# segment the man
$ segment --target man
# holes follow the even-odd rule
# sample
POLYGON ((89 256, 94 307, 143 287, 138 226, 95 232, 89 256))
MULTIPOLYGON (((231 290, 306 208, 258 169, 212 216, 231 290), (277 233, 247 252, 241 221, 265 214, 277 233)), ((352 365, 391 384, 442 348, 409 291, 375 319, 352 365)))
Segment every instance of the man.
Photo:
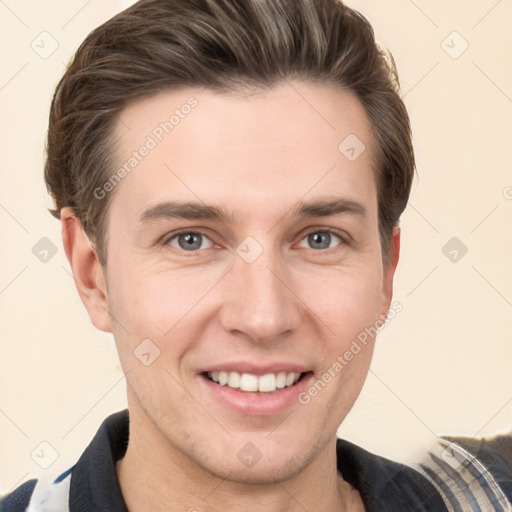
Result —
MULTIPOLYGON (((370 24, 359 14, 335 0, 142 0, 89 34, 58 86, 51 107, 45 178, 63 228, 63 243, 81 298, 96 328, 113 333, 126 377, 129 409, 108 417, 76 465, 52 481, 28 481, 3 500, 3 510, 180 511, 435 511, 458 510, 437 477, 438 468, 414 469, 377 456, 336 437, 336 431, 360 393, 370 365, 375 339, 375 327, 383 324, 390 309, 400 243, 399 218, 407 202, 415 167, 408 116, 399 94, 394 68, 375 44, 370 24), (356 344, 363 332, 373 333, 356 344)), ((484 498, 504 511, 508 505, 499 481, 484 498)), ((465 468, 453 443, 446 456, 457 475, 465 468)))

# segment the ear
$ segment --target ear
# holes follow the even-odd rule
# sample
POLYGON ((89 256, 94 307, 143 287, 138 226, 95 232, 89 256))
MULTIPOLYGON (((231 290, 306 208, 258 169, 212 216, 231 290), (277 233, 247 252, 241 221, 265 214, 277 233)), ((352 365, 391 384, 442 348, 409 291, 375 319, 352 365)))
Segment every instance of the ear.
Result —
POLYGON ((390 239, 389 250, 389 256, 383 270, 383 282, 381 308, 381 314, 386 315, 389 308, 390 307, 393 294, 393 280, 399 258, 400 248, 400 228, 396 225, 393 229, 390 239))
POLYGON ((62 229, 62 237, 65 253, 70 264, 79 295, 88 312, 91 321, 95 327, 104 332, 112 332, 110 315, 108 309, 106 282, 103 270, 89 240, 84 232, 80 221, 70 207, 63 207, 60 213, 60 217, 62 229))

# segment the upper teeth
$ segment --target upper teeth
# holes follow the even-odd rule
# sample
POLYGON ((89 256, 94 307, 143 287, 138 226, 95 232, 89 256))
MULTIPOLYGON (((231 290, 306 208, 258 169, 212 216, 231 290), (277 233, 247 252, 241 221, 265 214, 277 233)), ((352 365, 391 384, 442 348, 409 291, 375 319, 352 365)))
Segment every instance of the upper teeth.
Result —
POLYGON ((218 371, 213 371, 207 373, 210 378, 221 385, 227 385, 232 388, 255 392, 257 391, 264 392, 272 392, 279 389, 293 385, 299 380, 301 373, 292 372, 288 373, 284 371, 275 374, 271 373, 259 376, 253 374, 245 373, 218 371))

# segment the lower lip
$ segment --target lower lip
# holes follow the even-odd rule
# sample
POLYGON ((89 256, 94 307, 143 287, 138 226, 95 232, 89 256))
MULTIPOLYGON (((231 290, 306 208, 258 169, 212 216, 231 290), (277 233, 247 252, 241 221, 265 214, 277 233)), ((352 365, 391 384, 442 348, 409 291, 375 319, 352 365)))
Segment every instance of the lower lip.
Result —
POLYGON ((277 414, 284 411, 295 403, 298 403, 298 395, 306 390, 313 377, 312 372, 308 372, 294 385, 268 393, 250 392, 246 392, 235 389, 225 385, 222 386, 210 380, 203 375, 199 375, 200 379, 221 403, 240 413, 257 416, 277 414))

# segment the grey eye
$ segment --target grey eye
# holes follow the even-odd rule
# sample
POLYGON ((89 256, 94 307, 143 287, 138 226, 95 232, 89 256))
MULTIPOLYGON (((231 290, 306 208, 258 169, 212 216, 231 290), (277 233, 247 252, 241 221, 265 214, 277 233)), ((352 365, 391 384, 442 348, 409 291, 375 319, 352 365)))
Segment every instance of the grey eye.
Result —
POLYGON ((211 247, 211 241, 204 235, 200 233, 191 232, 187 232, 178 234, 171 238, 168 242, 173 247, 187 251, 194 251, 198 249, 211 247), (209 247, 202 247, 204 241, 206 241, 207 239, 210 243, 209 247), (177 240, 178 246, 173 243, 177 240))
POLYGON ((325 231, 319 231, 315 232, 312 232, 302 239, 307 241, 309 248, 318 249, 327 249, 331 248, 331 242, 333 241, 333 237, 338 239, 341 243, 342 239, 338 235, 325 231))

